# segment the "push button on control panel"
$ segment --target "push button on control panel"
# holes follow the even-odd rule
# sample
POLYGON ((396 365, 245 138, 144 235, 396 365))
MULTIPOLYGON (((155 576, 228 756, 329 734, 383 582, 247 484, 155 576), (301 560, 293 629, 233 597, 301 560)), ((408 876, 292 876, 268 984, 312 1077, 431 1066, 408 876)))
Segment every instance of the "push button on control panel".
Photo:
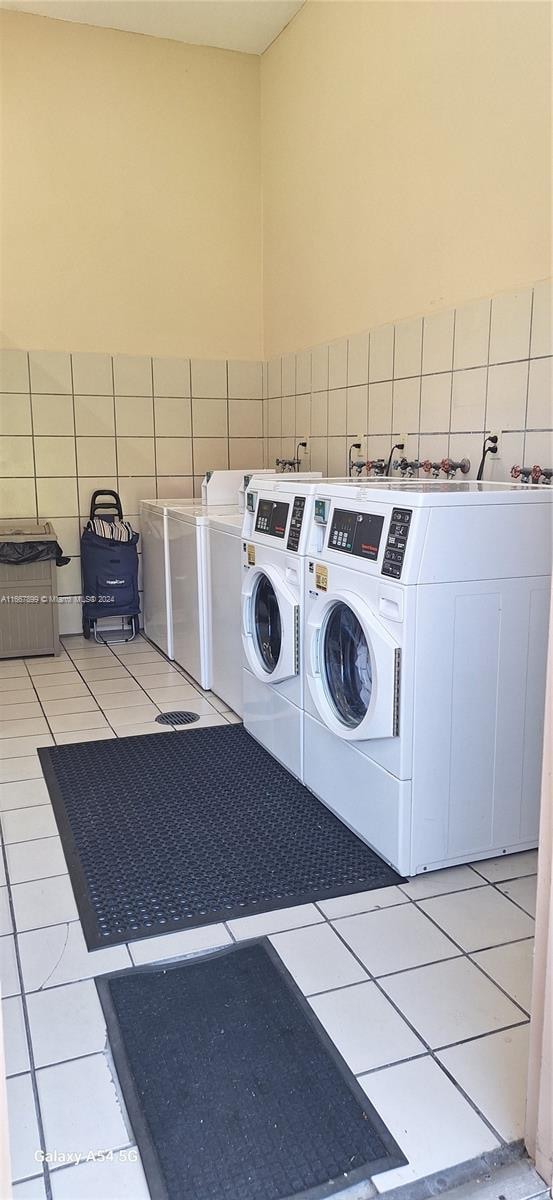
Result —
POLYGON ((305 507, 305 496, 294 497, 287 544, 287 549, 296 552, 298 551, 301 531, 305 507))
POLYGON ((403 509, 394 508, 392 514, 389 528, 381 573, 388 576, 399 579, 401 574, 412 515, 412 511, 403 509))

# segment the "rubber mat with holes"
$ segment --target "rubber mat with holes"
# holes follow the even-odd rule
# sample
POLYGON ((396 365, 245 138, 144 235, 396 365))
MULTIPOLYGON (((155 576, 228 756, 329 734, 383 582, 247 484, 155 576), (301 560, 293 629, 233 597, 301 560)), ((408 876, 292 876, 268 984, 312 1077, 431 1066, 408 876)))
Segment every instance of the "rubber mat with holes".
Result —
POLYGON ((107 1022, 109 1042, 153 1200, 276 1200, 328 1196, 372 1175, 406 1164, 402 1153, 339 1054, 270 944, 264 939, 176 965, 130 970, 95 980, 107 1022))
POLYGON ((42 748, 38 750, 54 810, 87 943, 90 949, 171 931, 398 883, 399 876, 340 821, 239 725, 193 728, 184 733, 139 736, 42 748))

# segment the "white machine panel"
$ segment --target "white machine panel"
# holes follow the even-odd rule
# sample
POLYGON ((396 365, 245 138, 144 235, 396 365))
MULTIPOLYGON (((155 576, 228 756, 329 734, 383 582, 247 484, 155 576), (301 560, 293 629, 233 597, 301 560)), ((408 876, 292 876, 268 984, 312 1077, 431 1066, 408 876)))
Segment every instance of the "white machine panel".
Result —
POLYGON ((243 709, 242 684, 243 651, 241 633, 241 592, 242 572, 241 537, 242 515, 236 515, 210 520, 211 617, 212 649, 212 690, 241 717, 243 709))

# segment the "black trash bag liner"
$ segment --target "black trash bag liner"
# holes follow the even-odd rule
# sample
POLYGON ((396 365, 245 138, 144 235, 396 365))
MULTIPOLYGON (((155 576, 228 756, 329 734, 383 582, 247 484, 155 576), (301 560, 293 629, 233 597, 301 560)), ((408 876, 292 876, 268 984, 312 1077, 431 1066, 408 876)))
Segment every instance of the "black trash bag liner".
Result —
POLYGON ((33 540, 26 542, 14 542, 10 541, 0 542, 0 564, 15 566, 54 559, 58 567, 69 564, 70 558, 63 555, 63 551, 57 542, 33 540))

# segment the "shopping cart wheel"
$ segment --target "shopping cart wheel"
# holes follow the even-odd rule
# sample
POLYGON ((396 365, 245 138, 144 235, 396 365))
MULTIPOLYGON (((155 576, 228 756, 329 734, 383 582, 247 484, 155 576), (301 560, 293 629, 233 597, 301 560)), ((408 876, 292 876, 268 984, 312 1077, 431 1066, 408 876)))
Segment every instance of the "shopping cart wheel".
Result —
POLYGON ((82 625, 83 631, 83 635, 86 639, 90 639, 92 630, 92 626, 90 621, 87 617, 83 617, 82 625))

